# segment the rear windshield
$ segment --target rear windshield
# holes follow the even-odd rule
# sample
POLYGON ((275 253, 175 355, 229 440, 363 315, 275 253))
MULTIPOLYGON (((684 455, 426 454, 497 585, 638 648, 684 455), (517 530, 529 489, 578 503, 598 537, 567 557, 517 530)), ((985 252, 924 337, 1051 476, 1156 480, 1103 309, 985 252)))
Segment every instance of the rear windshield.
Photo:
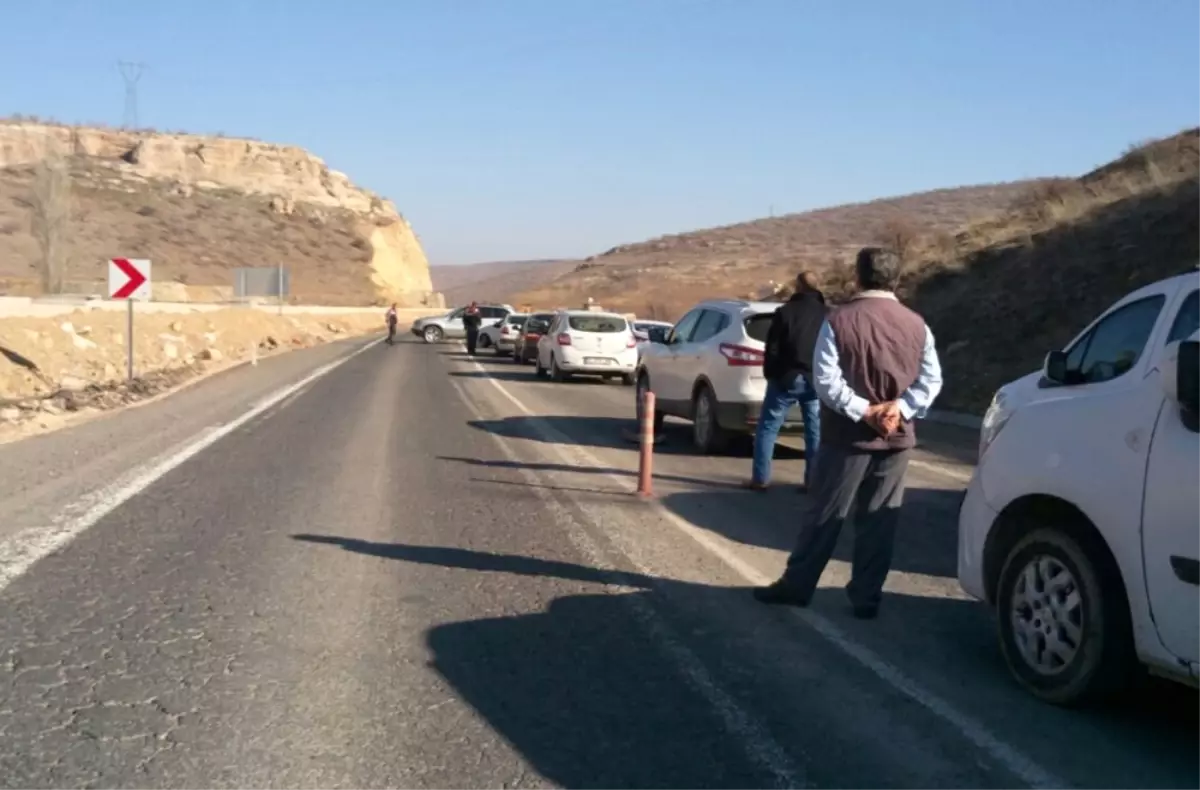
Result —
POLYGON ((627 321, 623 318, 610 316, 580 315, 576 316, 570 316, 568 320, 570 329, 581 332, 604 333, 617 333, 627 331, 628 327, 627 321))
POLYGON ((643 330, 645 331, 650 341, 661 344, 665 343, 666 336, 672 327, 666 326, 653 325, 643 330))
POLYGON ((518 325, 523 323, 527 320, 528 316, 520 314, 509 314, 505 320, 507 324, 518 325))
POLYGON ((745 319, 744 324, 747 335, 754 340, 765 343, 766 341, 773 313, 761 313, 749 317, 745 319))
POLYGON ((526 332, 544 332, 548 329, 553 316, 546 314, 536 314, 529 318, 525 325, 526 332))

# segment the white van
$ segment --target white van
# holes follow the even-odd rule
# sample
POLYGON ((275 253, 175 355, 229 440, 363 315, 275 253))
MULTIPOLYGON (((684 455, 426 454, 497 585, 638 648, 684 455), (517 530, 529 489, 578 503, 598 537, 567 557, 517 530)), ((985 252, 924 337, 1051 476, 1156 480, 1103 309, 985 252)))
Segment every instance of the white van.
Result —
POLYGON ((994 606, 1003 656, 1016 679, 1033 694, 1053 704, 1070 705, 1094 699, 1122 687, 1140 662, 1154 672, 1195 685, 1200 665, 1200 447, 1197 367, 1200 360, 1200 273, 1193 271, 1139 289, 1116 303, 1062 350, 1049 352, 1043 369, 1003 386, 984 417, 977 465, 959 514, 958 577, 965 592, 994 606))

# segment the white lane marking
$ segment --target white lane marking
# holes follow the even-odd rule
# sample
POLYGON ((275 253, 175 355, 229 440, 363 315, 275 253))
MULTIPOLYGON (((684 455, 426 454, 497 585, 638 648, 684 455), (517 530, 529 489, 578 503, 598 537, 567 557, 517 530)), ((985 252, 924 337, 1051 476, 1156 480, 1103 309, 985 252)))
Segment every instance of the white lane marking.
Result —
POLYGON ((273 393, 230 422, 203 430, 174 449, 135 469, 111 483, 89 493, 67 506, 54 517, 49 526, 25 529, 0 543, 0 592, 29 569, 39 560, 60 549, 127 501, 141 493, 166 474, 263 413, 300 391, 323 376, 382 341, 378 338, 348 354, 315 370, 304 378, 273 393))
MULTIPOLYGON (((802 770, 760 722, 745 711, 731 695, 714 679, 701 659, 674 635, 654 608, 636 588, 613 587, 634 594, 623 596, 621 600, 630 605, 634 615, 675 665, 683 678, 709 705, 718 715, 726 732, 741 745, 748 757, 773 776, 777 788, 803 788, 808 786, 802 770)), ((553 512, 556 523, 567 527, 569 538, 594 567, 609 570, 617 582, 623 574, 620 570, 611 568, 600 546, 578 522, 577 516, 560 506, 548 489, 532 488, 533 493, 553 512)), ((502 452, 530 482, 537 482, 539 476, 534 471, 520 468, 520 458, 501 436, 491 433, 502 452)), ((451 381, 467 406, 480 420, 484 419, 483 413, 458 381, 451 381)), ((653 576, 652 571, 634 558, 621 553, 643 576, 653 576)), ((514 401, 527 412, 523 404, 514 401)))
MULTIPOLYGON (((1057 788, 1069 785, 996 736, 981 722, 963 713, 869 649, 848 636, 830 620, 811 610, 795 609, 794 614, 820 635, 901 694, 924 708, 957 730, 976 747, 989 755, 1007 770, 1034 788, 1057 788)), ((659 502, 650 499, 648 504, 661 516, 720 560, 751 584, 760 585, 771 581, 735 553, 718 543, 712 536, 673 513, 659 502)), ((496 389, 525 414, 536 419, 537 415, 480 365, 474 363, 496 389)), ((533 425, 555 449, 560 444, 571 444, 570 439, 538 419, 533 425)), ((604 463, 582 448, 573 447, 578 456, 601 468, 604 463)))

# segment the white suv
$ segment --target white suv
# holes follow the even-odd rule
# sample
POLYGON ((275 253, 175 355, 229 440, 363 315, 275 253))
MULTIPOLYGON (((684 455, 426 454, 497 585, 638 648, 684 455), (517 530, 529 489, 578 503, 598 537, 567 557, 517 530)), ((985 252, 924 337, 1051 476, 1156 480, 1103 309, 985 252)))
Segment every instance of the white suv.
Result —
MULTIPOLYGON (((711 300, 698 304, 674 326, 662 344, 648 344, 643 350, 637 377, 639 409, 643 391, 652 390, 656 397, 655 431, 660 430, 663 417, 669 415, 691 420, 693 424, 693 443, 701 453, 721 452, 733 436, 752 432, 756 426, 766 388, 762 367, 767 334, 773 315, 781 303, 732 300, 711 300)), ((803 426, 800 410, 797 406, 788 415, 783 429, 790 432, 803 426)))
POLYGON ((1200 275, 1193 271, 1136 290, 1111 307, 1062 350, 1049 353, 1043 369, 1001 387, 984 417, 979 461, 959 513, 958 577, 965 591, 995 607, 1001 650, 1012 674, 1031 693, 1048 702, 1069 706, 1120 688, 1140 662, 1156 673, 1195 684, 1200 667, 1200 506, 1200 408, 1196 370, 1200 364, 1200 275))
POLYGON ((633 385, 638 356, 637 342, 627 319, 619 314, 582 310, 570 310, 557 313, 550 327, 538 342, 536 372, 539 377, 549 375, 556 381, 564 381, 574 375, 583 375, 619 378, 627 385, 633 385))

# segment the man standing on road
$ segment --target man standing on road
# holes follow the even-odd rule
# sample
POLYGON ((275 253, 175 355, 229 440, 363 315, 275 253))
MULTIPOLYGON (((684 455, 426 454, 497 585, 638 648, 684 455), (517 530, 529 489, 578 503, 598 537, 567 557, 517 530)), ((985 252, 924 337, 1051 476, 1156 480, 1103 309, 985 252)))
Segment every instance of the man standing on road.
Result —
POLYGON ((756 429, 751 479, 745 485, 752 490, 765 491, 769 485, 772 459, 778 434, 792 406, 800 404, 804 419, 805 453, 804 489, 811 490, 820 439, 819 401, 811 380, 813 355, 818 335, 826 316, 825 299, 818 286, 816 274, 805 270, 796 277, 793 296, 773 314, 766 342, 764 369, 767 386, 756 429))
POLYGON ((476 352, 476 346, 482 319, 480 311, 476 302, 472 301, 464 313, 463 320, 466 336, 467 351, 469 355, 474 356, 476 352))
POLYGON ((846 589, 855 617, 869 620, 877 615, 890 566, 904 490, 904 477, 915 438, 913 420, 923 416, 942 388, 942 376, 933 336, 921 316, 899 303, 894 293, 900 278, 902 263, 896 253, 876 247, 860 250, 855 263, 859 292, 851 302, 833 311, 820 329, 814 356, 814 384, 822 403, 822 438, 812 497, 799 535, 782 577, 771 585, 754 590, 755 599, 767 604, 808 605, 836 545, 841 527, 856 501, 857 505, 851 580, 846 589))
POLYGON ((388 332, 387 337, 387 345, 393 345, 398 319, 397 306, 394 302, 386 313, 385 318, 387 325, 388 332))

